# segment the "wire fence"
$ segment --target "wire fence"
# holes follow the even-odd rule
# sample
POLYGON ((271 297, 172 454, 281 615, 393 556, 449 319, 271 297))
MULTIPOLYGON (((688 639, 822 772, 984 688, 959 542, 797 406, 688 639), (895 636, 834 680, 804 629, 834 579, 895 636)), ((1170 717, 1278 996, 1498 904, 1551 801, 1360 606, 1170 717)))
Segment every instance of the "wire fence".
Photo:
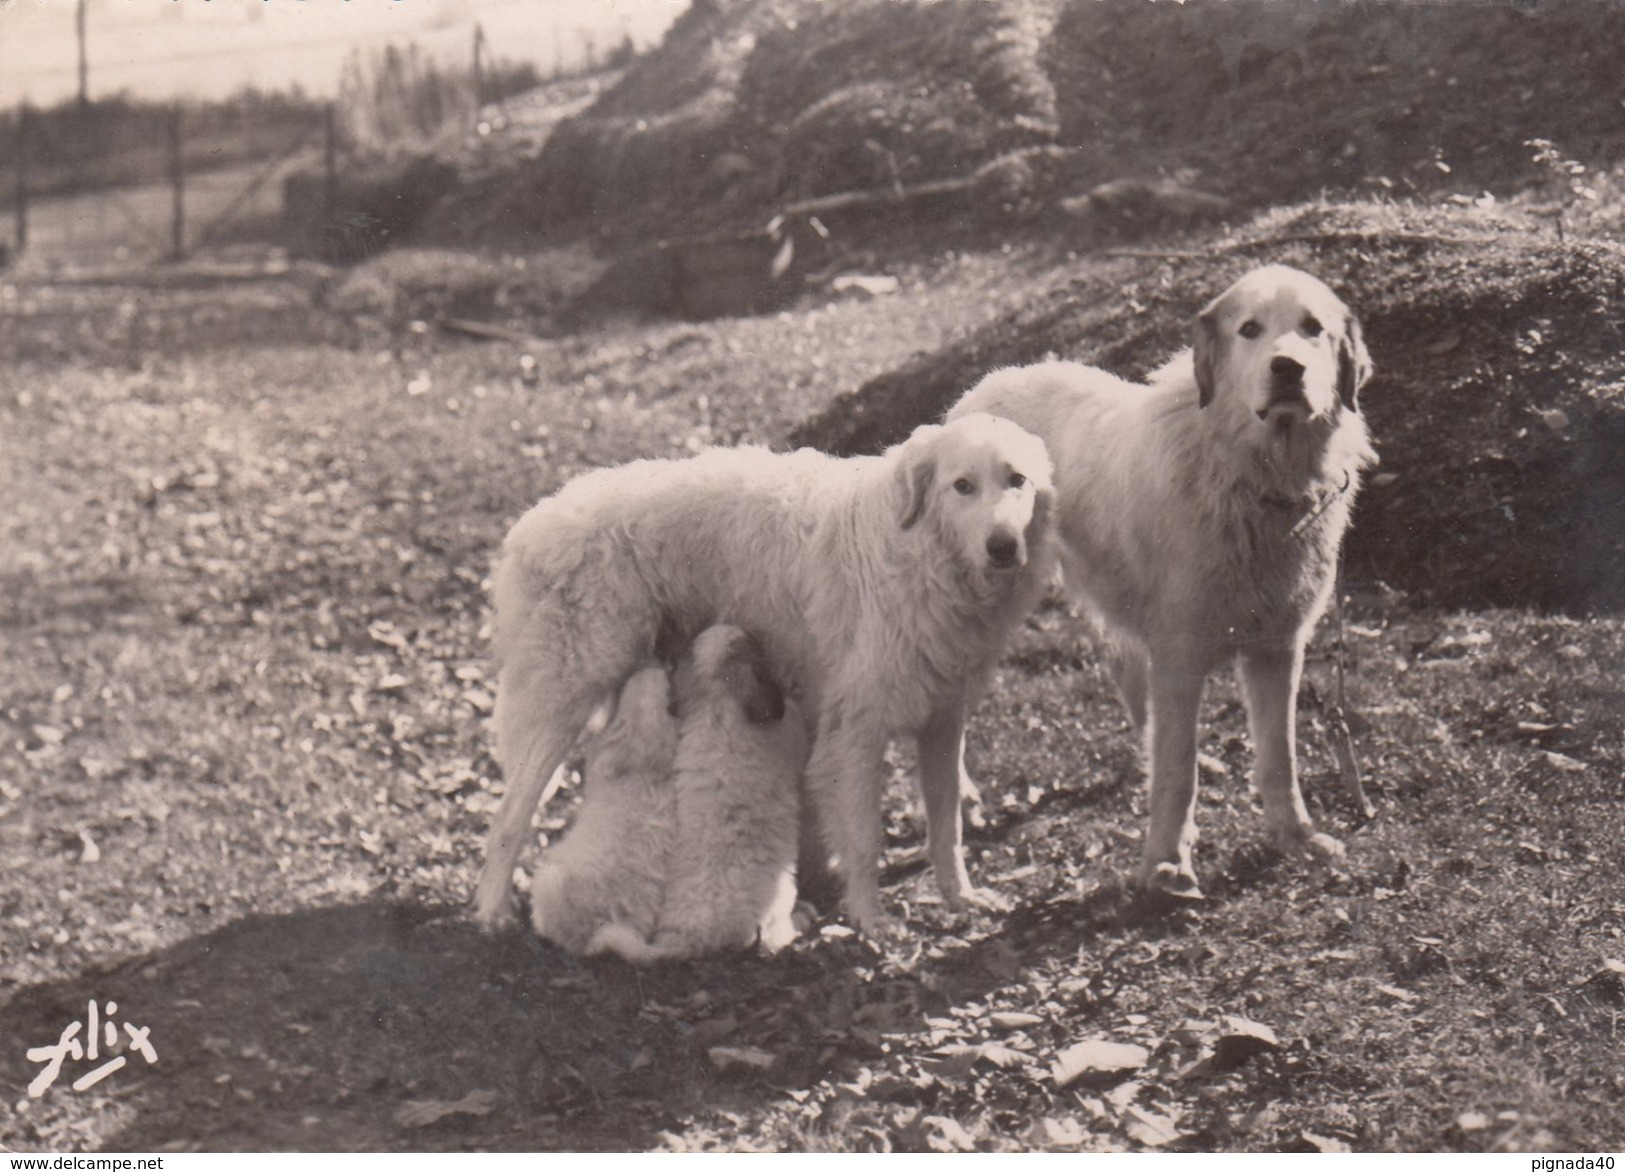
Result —
POLYGON ((0 217, 0 266, 54 278, 87 269, 136 266, 277 248, 343 263, 360 259, 393 241, 458 180, 454 158, 469 155, 468 142, 479 142, 482 154, 503 147, 481 140, 492 129, 508 129, 501 142, 511 148, 536 126, 545 134, 575 103, 626 64, 635 51, 629 39, 601 59, 591 51, 584 65, 543 80, 532 63, 495 57, 476 24, 469 66, 445 65, 409 46, 353 54, 345 67, 336 102, 322 103, 287 94, 250 92, 222 102, 161 105, 118 98, 35 110, 24 104, 0 118, 0 217), (528 108, 538 98, 545 108, 539 116, 528 108))
POLYGON ((0 127, 0 204, 9 218, 9 232, 0 231, 0 260, 12 266, 51 273, 94 267, 152 264, 234 249, 264 250, 287 242, 282 189, 292 175, 313 170, 326 175, 325 190, 334 191, 343 158, 331 106, 270 101, 226 107, 157 106, 112 102, 35 111, 20 105, 0 127))

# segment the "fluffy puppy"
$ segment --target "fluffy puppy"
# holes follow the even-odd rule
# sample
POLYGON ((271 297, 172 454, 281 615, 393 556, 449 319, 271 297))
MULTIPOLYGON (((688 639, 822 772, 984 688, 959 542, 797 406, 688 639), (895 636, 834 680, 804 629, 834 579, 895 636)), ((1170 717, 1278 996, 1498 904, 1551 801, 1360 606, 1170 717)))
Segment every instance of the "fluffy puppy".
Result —
POLYGON ((669 869, 655 931, 647 932, 641 919, 620 919, 597 932, 588 951, 610 950, 637 964, 759 944, 773 953, 794 938, 795 865, 798 843, 799 780, 811 747, 804 716, 772 678, 761 647, 738 627, 717 624, 702 633, 677 671, 675 689, 681 727, 672 782, 676 814, 667 852, 669 869))
POLYGON ((533 929, 575 955, 595 952, 594 939, 606 924, 620 924, 631 934, 648 934, 655 929, 667 880, 676 814, 676 789, 670 782, 679 744, 678 721, 670 712, 670 688, 666 670, 652 666, 633 675, 622 688, 614 717, 587 746, 586 787, 575 821, 565 839, 544 852, 534 874, 531 893, 533 929))

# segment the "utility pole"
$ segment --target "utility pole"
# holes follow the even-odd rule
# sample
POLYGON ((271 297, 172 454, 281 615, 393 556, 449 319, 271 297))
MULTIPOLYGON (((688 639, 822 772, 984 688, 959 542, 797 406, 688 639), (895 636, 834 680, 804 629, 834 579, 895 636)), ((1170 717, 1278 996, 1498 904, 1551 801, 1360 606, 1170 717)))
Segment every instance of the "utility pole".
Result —
POLYGON ((87 12, 88 0, 77 0, 75 17, 78 48, 78 105, 82 109, 89 105, 87 38, 87 12))
POLYGON ((483 78, 483 54, 485 39, 482 26, 476 22, 473 33, 472 86, 476 118, 484 103, 485 88, 483 78))

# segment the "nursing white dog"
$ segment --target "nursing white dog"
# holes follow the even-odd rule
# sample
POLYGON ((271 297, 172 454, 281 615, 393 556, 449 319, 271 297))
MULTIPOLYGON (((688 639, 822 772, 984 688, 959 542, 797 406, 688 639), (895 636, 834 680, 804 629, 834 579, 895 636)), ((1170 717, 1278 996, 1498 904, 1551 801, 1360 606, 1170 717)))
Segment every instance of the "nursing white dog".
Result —
POLYGON ((660 646, 681 645, 715 622, 735 624, 759 640, 774 676, 798 702, 813 735, 804 784, 827 846, 838 858, 849 917, 869 934, 896 931, 881 906, 878 886, 884 751, 893 736, 918 738, 930 855, 945 902, 955 908, 986 900, 971 884, 962 859, 963 723, 1010 631, 1034 606, 1053 570, 1051 467, 1042 442, 1009 421, 982 415, 924 428, 882 456, 842 460, 806 450, 785 455, 754 448, 718 449, 684 461, 644 461, 584 475, 533 509, 509 533, 496 574, 495 651, 502 664, 494 724, 507 788, 493 824, 474 904, 477 920, 492 927, 510 918, 512 873, 537 805, 551 793, 555 772, 589 719, 660 646))
POLYGON ((1150 778, 1150 824, 1139 874, 1144 887, 1184 898, 1201 896, 1193 865, 1198 709, 1205 676, 1233 659, 1248 710, 1256 758, 1255 779, 1272 839, 1283 849, 1338 856, 1342 845, 1314 828, 1301 795, 1295 760, 1295 707, 1306 641, 1332 594, 1339 550, 1363 470, 1376 461, 1356 399, 1371 370, 1358 319, 1322 281, 1288 267, 1270 266, 1247 274, 1205 308, 1197 320, 1193 344, 1139 386, 1089 366, 1056 362, 992 373, 955 405, 950 420, 987 412, 1009 418, 1045 440, 1055 464, 1058 533, 1066 584, 1090 608, 1134 726, 1146 735, 1150 778))

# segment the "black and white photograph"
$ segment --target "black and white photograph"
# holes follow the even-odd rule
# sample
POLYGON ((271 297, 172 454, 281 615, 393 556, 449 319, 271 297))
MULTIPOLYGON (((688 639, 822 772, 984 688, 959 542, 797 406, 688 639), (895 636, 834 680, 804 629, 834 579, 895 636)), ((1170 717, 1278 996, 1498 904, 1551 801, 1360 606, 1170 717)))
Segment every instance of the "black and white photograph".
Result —
POLYGON ((1619 0, 0 0, 0 1153, 21 1169, 31 1157, 280 1153, 1145 1153, 1206 1162, 1255 1153, 1474 1153, 1522 1168, 1606 1171, 1625 1156, 1625 8, 1619 0))

